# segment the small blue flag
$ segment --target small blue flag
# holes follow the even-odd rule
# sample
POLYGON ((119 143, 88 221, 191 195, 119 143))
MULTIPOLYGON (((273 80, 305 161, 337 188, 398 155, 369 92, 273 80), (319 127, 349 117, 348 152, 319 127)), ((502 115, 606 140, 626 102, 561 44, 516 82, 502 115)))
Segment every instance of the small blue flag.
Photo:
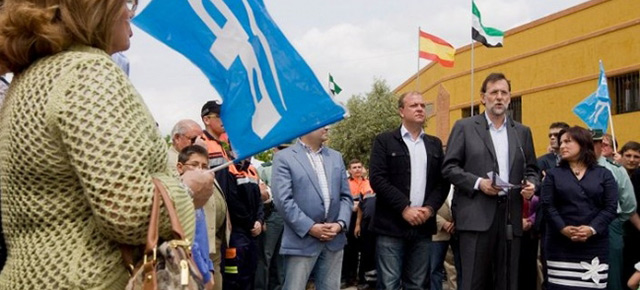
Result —
POLYGON ((133 21, 138 27, 185 56, 203 72, 223 99, 221 117, 238 160, 286 142, 321 127, 341 120, 345 114, 345 109, 333 101, 310 68, 289 42, 267 12, 263 0, 152 0, 148 5, 133 21))
POLYGON ((605 132, 607 132, 609 121, 611 101, 610 100, 607 81, 602 62, 600 60, 600 75, 597 90, 579 103, 574 107, 573 111, 580 119, 584 121, 587 126, 592 129, 601 129, 605 132))

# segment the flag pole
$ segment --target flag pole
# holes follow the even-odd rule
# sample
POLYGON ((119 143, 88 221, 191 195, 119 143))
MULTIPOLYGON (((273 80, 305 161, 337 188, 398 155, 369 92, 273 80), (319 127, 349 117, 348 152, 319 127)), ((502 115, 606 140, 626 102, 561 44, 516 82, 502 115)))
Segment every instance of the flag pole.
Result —
POLYGON ((232 160, 220 165, 206 171, 207 172, 213 174, 218 171, 228 167, 234 163, 234 161, 232 160))
POLYGON ((418 28, 418 50, 417 65, 416 82, 415 91, 418 92, 419 90, 419 82, 420 64, 420 25, 418 28))
MULTIPOLYGON (((611 107, 611 99, 609 96, 609 102, 608 106, 609 106, 608 110, 609 122, 611 127, 612 143, 614 153, 617 153, 617 148, 615 140, 615 133, 612 116, 611 107)), ((606 78, 606 72, 604 72, 604 69, 602 64, 602 60, 599 60, 599 64, 602 69, 604 75, 606 78)), ((599 78, 598 82, 600 83, 601 80, 599 78)))
MULTIPOLYGON (((470 115, 474 117, 474 96, 473 98, 474 90, 474 46, 473 32, 471 34, 471 63, 470 84, 470 115)), ((473 31, 473 25, 474 16, 472 12, 472 21, 471 26, 473 31)), ((473 5, 473 0, 472 1, 472 7, 473 5)))
POLYGON ((470 88, 470 112, 471 116, 474 116, 474 96, 473 98, 474 90, 474 42, 472 38, 471 43, 471 73, 470 77, 471 81, 470 88))
POLYGON ((611 104, 609 104, 608 112, 609 116, 609 120, 611 128, 612 142, 613 149, 616 154, 617 152, 617 148, 615 140, 615 134, 613 122, 612 117, 611 108, 611 104))

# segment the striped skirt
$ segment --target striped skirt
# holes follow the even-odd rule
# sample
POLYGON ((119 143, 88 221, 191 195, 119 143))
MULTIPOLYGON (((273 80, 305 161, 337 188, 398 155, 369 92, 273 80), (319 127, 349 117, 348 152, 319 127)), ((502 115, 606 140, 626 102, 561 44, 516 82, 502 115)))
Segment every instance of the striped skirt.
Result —
POLYGON ((609 265, 608 264, 608 236, 600 236, 586 242, 572 242, 564 236, 550 235, 552 237, 547 237, 546 246, 547 252, 547 264, 548 290, 563 289, 606 289, 607 285, 609 265))

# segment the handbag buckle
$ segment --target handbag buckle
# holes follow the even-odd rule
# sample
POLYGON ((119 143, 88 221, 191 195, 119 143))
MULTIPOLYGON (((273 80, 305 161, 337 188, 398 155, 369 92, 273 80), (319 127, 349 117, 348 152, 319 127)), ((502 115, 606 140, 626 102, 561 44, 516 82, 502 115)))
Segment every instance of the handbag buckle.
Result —
POLYGON ((169 245, 173 248, 182 247, 190 250, 191 242, 187 239, 183 239, 185 240, 173 240, 169 241, 169 245))
MULTIPOLYGON (((157 257, 157 247, 154 247, 153 250, 152 261, 155 262, 157 257)), ((149 254, 148 256, 145 252, 143 260, 144 265, 145 264, 147 264, 148 258, 149 254)))

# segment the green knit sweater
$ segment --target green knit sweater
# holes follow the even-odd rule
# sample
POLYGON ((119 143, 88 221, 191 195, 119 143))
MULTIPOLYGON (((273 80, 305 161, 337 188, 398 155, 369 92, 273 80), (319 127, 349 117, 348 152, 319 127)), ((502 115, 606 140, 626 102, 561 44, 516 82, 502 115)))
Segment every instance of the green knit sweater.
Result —
MULTIPOLYGON (((0 183, 2 195, 2 221, 9 253, 7 263, 0 276, 0 289, 124 289, 128 276, 122 264, 118 244, 145 244, 153 193, 152 176, 160 179, 166 186, 174 202, 181 222, 189 239, 193 236, 195 220, 192 200, 167 167, 167 148, 147 107, 125 75, 103 51, 88 47, 75 47, 70 50, 40 60, 15 77, 0 112, 0 183)), ((165 210, 161 214, 161 236, 169 237, 169 225, 165 210)))

